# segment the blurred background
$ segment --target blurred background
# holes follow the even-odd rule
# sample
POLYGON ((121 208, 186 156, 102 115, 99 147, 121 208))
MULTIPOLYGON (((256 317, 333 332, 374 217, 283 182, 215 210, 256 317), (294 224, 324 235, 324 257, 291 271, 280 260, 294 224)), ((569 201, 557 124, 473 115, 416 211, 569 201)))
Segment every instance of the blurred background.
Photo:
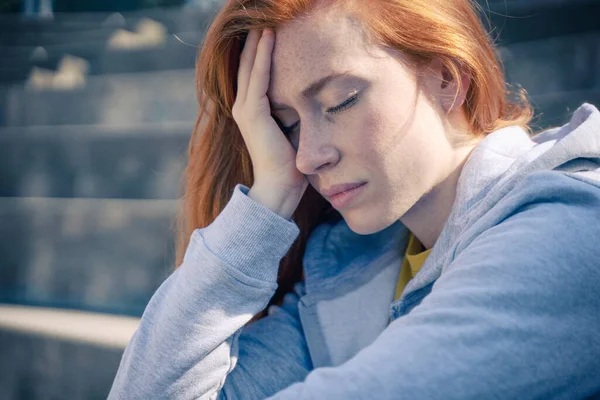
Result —
MULTIPOLYGON (((197 110, 193 70, 197 47, 223 0, 0 0, 0 399, 106 399, 124 349, 154 291, 174 269, 174 225, 180 177, 185 161, 187 143, 194 125, 197 110)), ((481 0, 482 11, 491 21, 492 36, 496 38, 510 84, 527 89, 536 111, 535 130, 567 123, 572 112, 585 101, 600 106, 600 0, 481 0)))

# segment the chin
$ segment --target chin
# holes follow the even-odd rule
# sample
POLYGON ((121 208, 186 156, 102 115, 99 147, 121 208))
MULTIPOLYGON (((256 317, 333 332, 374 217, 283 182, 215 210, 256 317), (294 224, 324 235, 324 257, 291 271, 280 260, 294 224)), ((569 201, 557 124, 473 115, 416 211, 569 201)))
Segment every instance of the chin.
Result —
POLYGON ((370 235, 381 231, 387 228, 397 221, 397 218, 382 218, 374 213, 363 213, 360 215, 357 213, 351 213, 348 215, 341 214, 349 228, 355 233, 361 235, 370 235))

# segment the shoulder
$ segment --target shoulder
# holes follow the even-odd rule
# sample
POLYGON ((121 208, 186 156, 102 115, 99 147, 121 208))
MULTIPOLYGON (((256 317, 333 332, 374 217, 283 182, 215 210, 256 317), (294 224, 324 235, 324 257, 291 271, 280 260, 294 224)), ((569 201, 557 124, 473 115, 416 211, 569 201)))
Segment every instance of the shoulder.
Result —
POLYGON ((547 170, 533 172, 497 188, 492 189, 496 192, 484 200, 486 204, 476 205, 475 208, 486 207, 484 212, 476 210, 472 212, 478 219, 465 231, 466 235, 458 247, 457 252, 482 236, 490 235, 508 229, 513 233, 524 232, 536 232, 536 237, 547 235, 554 231, 566 232, 572 229, 582 233, 597 231, 600 227, 598 220, 600 216, 600 182, 582 174, 547 170))
MULTIPOLYGON (((512 234, 522 233, 538 238, 564 240, 564 244, 571 243, 575 239, 592 239, 589 234, 600 232, 600 183, 581 177, 576 174, 556 171, 541 171, 528 174, 513 186, 510 190, 496 205, 498 218, 491 227, 481 235, 493 235, 510 230, 512 234)), ((592 240, 583 240, 584 243, 592 240)))
POLYGON ((518 199, 525 203, 540 203, 557 202, 563 204, 576 204, 587 201, 597 202, 600 195, 600 180, 596 180, 592 179, 591 175, 585 175, 594 171, 576 173, 572 173, 553 170, 547 170, 545 171, 537 171, 526 175, 514 185, 514 187, 507 196, 508 199, 518 199))
POLYGON ((454 259, 440 278, 441 282, 453 276, 460 276, 468 280, 494 280, 497 288, 505 284, 514 287, 526 286, 528 291, 542 290, 563 292, 569 285, 583 289, 588 286, 590 280, 597 282, 600 278, 600 247, 597 242, 600 235, 600 187, 570 174, 554 171, 534 172, 524 177, 497 205, 496 220, 473 239, 461 245, 454 259))
POLYGON ((554 171, 537 171, 529 174, 519 181, 499 203, 502 217, 495 228, 498 232, 509 228, 515 233, 522 231, 530 234, 535 232, 535 237, 544 237, 550 242, 553 236, 556 240, 562 239, 567 243, 576 238, 582 239, 583 244, 593 239, 588 235, 599 233, 600 225, 600 182, 588 179, 577 174, 554 171))

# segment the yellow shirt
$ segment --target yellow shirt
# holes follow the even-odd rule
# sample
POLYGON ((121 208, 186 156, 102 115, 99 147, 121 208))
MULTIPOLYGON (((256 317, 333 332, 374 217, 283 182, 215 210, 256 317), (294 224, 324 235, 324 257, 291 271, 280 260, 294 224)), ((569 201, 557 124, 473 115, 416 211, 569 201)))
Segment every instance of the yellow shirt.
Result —
POLYGON ((424 247, 416 237, 410 232, 409 240, 402 266, 400 272, 395 294, 394 301, 398 299, 407 284, 418 272, 430 253, 431 249, 425 251, 424 247))

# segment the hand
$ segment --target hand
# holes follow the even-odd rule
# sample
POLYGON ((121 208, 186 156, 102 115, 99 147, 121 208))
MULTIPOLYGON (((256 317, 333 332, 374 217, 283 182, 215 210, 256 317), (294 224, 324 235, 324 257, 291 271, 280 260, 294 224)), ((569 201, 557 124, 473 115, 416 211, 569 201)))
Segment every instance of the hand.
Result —
POLYGON ((238 75, 238 88, 236 98, 232 108, 232 115, 241 132, 253 164, 254 184, 249 195, 281 215, 292 215, 308 185, 307 177, 297 169, 295 164, 296 152, 271 115, 270 103, 266 93, 269 87, 272 51, 274 46, 275 36, 271 29, 265 29, 261 36, 258 30, 253 29, 249 33, 241 54, 238 75))

